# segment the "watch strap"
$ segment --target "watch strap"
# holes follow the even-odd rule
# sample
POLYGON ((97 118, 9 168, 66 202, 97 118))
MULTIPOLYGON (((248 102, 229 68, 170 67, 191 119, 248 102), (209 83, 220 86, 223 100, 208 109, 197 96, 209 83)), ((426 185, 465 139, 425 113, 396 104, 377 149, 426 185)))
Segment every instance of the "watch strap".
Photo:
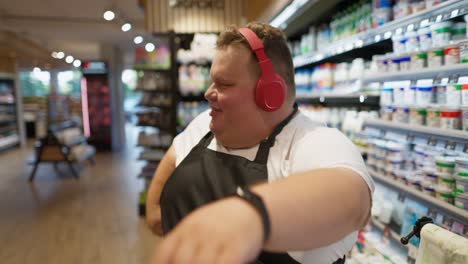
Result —
POLYGON ((247 187, 244 187, 238 186, 236 190, 236 196, 242 199, 251 205, 259 214, 261 218, 263 227, 264 241, 267 241, 269 238, 271 230, 270 218, 269 217, 268 212, 262 198, 258 195, 249 190, 247 187))

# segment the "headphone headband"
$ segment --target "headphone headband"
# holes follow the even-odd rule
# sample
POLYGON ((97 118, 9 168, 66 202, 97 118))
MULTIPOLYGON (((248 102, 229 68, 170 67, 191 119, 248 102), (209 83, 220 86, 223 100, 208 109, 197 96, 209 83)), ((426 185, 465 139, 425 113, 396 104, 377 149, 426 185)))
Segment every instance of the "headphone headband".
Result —
POLYGON ((286 93, 286 85, 282 77, 276 74, 271 63, 264 50, 264 45, 253 30, 244 27, 238 30, 240 34, 244 37, 257 58, 261 73, 256 85, 255 94, 255 101, 258 106, 265 111, 270 112, 278 110, 285 101, 286 93))
POLYGON ((237 30, 239 31, 241 35, 243 35, 250 47, 255 54, 257 58, 262 74, 265 74, 269 76, 274 75, 274 71, 271 62, 267 56, 264 50, 264 46, 262 42, 258 37, 255 32, 248 28, 244 27, 237 30))

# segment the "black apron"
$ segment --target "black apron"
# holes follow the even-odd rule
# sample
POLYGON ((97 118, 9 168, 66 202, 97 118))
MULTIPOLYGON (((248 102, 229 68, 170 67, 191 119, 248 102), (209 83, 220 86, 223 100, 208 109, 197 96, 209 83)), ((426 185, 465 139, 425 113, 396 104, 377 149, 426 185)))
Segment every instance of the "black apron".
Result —
MULTIPOLYGON (((276 136, 280 133, 283 128, 294 116, 297 111, 297 105, 295 105, 293 112, 275 128, 269 138, 261 142, 254 161, 251 161, 243 157, 214 151, 207 148, 213 137, 212 133, 208 132, 179 165, 166 182, 161 195, 160 202, 162 218, 162 227, 165 234, 175 227, 184 217, 194 210, 206 204, 235 194, 237 186, 247 186, 268 180, 267 162, 270 148, 274 144, 276 136)), ((270 264, 300 264, 296 261, 286 253, 275 253, 262 251, 255 263, 270 264)), ((344 261, 335 263, 344 263, 344 261)))

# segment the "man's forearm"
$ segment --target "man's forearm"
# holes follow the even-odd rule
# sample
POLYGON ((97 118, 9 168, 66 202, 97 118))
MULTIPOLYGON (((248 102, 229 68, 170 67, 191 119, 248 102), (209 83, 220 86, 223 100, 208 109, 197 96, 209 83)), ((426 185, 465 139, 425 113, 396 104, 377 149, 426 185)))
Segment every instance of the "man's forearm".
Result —
POLYGON ((174 154, 173 147, 171 146, 161 161, 154 175, 149 188, 148 193, 147 200, 147 204, 154 207, 159 205, 159 201, 162 190, 167 180, 175 169, 175 158, 174 154))
POLYGON ((298 250, 304 250, 322 247, 334 243, 350 233, 364 226, 369 215, 371 204, 370 190, 364 180, 352 170, 341 168, 320 169, 290 176, 286 179, 271 183, 256 186, 251 189, 262 197, 269 213, 271 224, 271 235, 269 240, 264 248, 273 251, 298 250))

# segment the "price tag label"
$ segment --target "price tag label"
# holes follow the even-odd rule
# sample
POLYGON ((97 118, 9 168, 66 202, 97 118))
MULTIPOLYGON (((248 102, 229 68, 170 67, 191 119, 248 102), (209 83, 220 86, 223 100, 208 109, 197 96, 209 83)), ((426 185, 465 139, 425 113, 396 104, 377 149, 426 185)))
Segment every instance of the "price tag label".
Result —
POLYGON ((411 243, 409 243, 408 246, 408 257, 414 259, 416 259, 418 255, 418 248, 411 243))
POLYGON ((406 197, 406 195, 402 193, 399 193, 398 196, 398 201, 402 202, 403 203, 405 201, 406 197))
POLYGON ((411 134, 408 134, 407 137, 407 142, 409 143, 413 143, 415 139, 415 136, 411 134))
POLYGON ((432 137, 429 137, 427 143, 427 145, 432 146, 436 146, 437 144, 437 139, 432 137))
POLYGON ((432 209, 430 209, 428 210, 428 214, 427 216, 433 219, 434 222, 437 217, 438 213, 438 212, 432 209))
POLYGON ((386 135, 386 130, 382 130, 384 129, 380 130, 380 135, 381 137, 385 137, 386 135))
POLYGON ((451 141, 447 140, 445 144, 445 149, 451 150, 455 150, 456 146, 456 142, 455 141, 451 141))

